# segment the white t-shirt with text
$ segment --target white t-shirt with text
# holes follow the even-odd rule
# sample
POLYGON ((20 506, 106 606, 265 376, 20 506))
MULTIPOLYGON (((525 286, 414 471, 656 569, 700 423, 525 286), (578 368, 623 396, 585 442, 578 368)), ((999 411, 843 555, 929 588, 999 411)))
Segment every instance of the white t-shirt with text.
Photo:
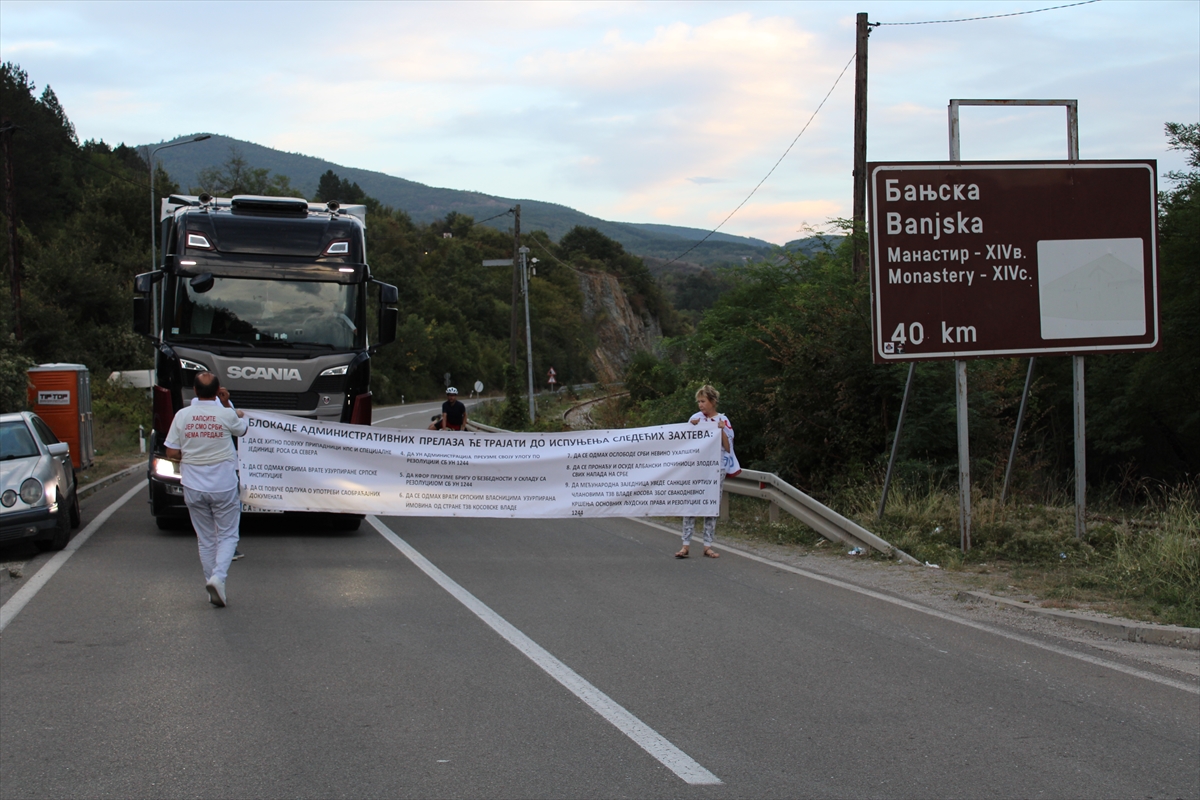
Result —
POLYGON ((182 451, 182 485, 189 489, 206 492, 222 492, 237 488, 236 453, 231 437, 245 435, 249 421, 238 417, 234 409, 226 407, 215 400, 197 400, 176 414, 167 435, 165 446, 182 451))

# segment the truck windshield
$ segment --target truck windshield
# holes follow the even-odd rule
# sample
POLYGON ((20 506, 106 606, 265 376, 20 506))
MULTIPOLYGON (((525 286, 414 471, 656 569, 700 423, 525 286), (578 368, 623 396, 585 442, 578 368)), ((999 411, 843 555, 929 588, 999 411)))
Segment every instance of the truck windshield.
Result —
POLYGON ((176 302, 168 325, 169 338, 177 340, 245 343, 252 346, 308 345, 334 349, 348 349, 360 346, 362 337, 357 320, 359 304, 359 286, 333 283, 215 278, 211 289, 203 293, 197 292, 184 277, 176 282, 176 302))

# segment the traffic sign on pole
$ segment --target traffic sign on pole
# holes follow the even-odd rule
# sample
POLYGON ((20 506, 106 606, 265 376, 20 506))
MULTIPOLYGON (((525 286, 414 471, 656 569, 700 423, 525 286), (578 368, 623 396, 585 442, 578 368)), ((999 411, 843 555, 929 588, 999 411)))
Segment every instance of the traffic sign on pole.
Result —
POLYGON ((953 359, 1154 350, 1160 348, 1157 287, 1157 205, 1156 162, 1145 161, 873 163, 868 167, 871 217, 874 358, 877 363, 934 359, 953 359))

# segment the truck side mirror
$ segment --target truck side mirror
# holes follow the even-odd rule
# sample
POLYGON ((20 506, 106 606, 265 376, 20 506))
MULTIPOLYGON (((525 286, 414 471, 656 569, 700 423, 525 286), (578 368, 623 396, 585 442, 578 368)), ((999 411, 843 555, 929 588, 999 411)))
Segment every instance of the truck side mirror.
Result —
POLYGON ((153 307, 153 285, 164 277, 164 272, 156 271, 139 274, 134 278, 133 330, 136 334, 153 337, 152 323, 153 307))
POLYGON ((208 292, 213 288, 215 281, 214 276, 210 273, 202 273, 191 278, 189 282, 190 287, 198 294, 202 294, 208 292))
POLYGON ((152 312, 152 304, 151 297, 147 294, 142 294, 133 297, 133 329, 135 333, 144 336, 152 336, 152 324, 151 320, 152 312))
POLYGON ((371 347, 373 351, 395 341, 398 321, 398 311, 395 307, 399 299, 398 290, 396 286, 380 282, 372 281, 380 287, 379 329, 375 344, 371 347))

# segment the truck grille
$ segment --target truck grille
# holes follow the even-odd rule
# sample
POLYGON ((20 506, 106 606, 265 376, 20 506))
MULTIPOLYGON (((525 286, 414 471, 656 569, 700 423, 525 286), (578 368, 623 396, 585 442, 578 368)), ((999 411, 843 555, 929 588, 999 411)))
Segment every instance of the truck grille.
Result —
POLYGON ((344 391, 344 384, 347 376, 342 375, 329 375, 327 376, 319 376, 313 383, 310 389, 311 392, 322 393, 338 393, 344 391))
POLYGON ((234 406, 241 408, 267 410, 291 410, 310 411, 317 409, 318 395, 314 392, 295 393, 279 392, 239 391, 230 390, 230 398, 234 406))

